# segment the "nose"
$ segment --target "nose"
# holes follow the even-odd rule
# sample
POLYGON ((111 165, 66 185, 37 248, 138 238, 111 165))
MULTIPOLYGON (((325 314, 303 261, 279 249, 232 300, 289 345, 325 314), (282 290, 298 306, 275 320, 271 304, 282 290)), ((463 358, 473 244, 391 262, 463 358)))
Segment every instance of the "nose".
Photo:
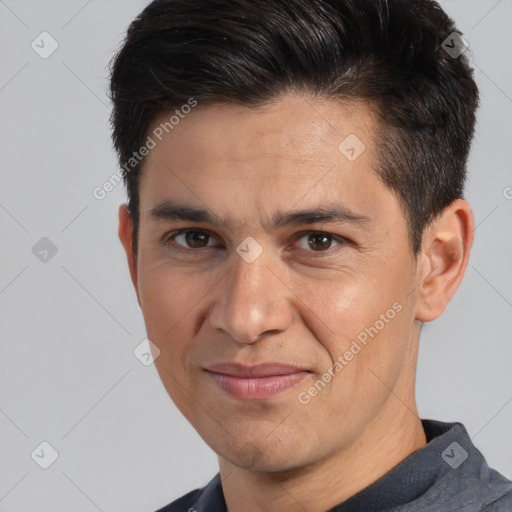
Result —
POLYGON ((214 305, 210 311, 210 323, 211 327, 225 331, 238 343, 252 344, 260 340, 264 335, 277 334, 284 331, 290 326, 292 319, 291 302, 286 298, 290 293, 288 289, 278 276, 277 269, 273 271, 271 262, 263 254, 253 262, 249 263, 235 253, 233 266, 218 289, 214 305))

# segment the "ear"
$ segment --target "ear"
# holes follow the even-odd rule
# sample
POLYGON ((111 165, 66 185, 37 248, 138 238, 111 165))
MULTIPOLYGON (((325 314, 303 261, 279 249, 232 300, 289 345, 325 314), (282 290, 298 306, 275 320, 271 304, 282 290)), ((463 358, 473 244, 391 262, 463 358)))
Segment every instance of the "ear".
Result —
POLYGON ((424 232, 421 253, 419 257, 419 290, 416 306, 416 318, 423 322, 428 322, 437 318, 443 313, 461 282, 467 267, 474 236, 474 222, 472 210, 468 202, 462 199, 457 199, 440 214, 424 232))
POLYGON ((139 304, 141 304, 138 290, 137 269, 137 260, 133 250, 133 220, 130 212, 128 209, 127 205, 124 204, 119 207, 119 222, 118 235, 126 254, 128 266, 139 304))

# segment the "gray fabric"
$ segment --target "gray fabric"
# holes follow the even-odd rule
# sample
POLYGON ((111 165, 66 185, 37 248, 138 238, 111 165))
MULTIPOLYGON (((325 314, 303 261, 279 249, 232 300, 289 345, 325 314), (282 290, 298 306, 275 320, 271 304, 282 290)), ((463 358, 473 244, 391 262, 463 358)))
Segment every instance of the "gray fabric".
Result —
MULTIPOLYGON (((430 420, 421 420, 427 439, 427 445, 411 455, 375 482, 357 494, 332 509, 331 512, 506 512, 512 512, 512 482, 494 470, 489 468, 483 456, 473 444, 464 426, 460 423, 446 423, 430 420)), ((218 473, 204 489, 195 490, 156 512, 227 512, 218 473)))

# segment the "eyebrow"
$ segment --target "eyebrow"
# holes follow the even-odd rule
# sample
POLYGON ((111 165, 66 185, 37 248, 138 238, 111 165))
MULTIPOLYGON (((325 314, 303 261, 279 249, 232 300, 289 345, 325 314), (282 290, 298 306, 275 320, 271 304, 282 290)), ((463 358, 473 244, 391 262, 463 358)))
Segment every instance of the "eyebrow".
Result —
MULTIPOLYGON (((367 224, 371 221, 369 217, 356 213, 349 209, 340 205, 327 208, 322 207, 291 211, 286 213, 276 212, 273 216, 270 223, 266 223, 269 229, 275 229, 291 225, 305 225, 319 223, 329 223, 363 225, 367 224)), ((172 221, 178 220, 209 224, 224 227, 229 229, 229 223, 217 216, 207 209, 199 208, 185 204, 169 201, 165 201, 158 204, 149 211, 149 218, 153 220, 172 221)))

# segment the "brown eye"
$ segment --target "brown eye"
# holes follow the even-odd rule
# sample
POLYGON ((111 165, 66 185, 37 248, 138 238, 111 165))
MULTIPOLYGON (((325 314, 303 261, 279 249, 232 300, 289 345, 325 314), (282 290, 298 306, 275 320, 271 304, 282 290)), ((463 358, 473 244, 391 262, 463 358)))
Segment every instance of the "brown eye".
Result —
POLYGON ((329 249, 331 245, 332 241, 332 236, 321 233, 317 233, 308 235, 308 244, 310 248, 314 251, 323 251, 329 249))
POLYGON ((188 245, 193 248, 205 247, 208 243, 209 235, 205 233, 197 231, 189 231, 185 233, 185 239, 188 245))
POLYGON ((184 231, 177 232, 168 238, 167 242, 174 242, 178 246, 182 248, 193 249, 199 249, 211 246, 211 235, 205 232, 196 230, 182 230, 184 231))
POLYGON ((328 256, 332 254, 343 246, 350 242, 343 237, 337 235, 333 235, 329 233, 313 231, 304 231, 299 234, 294 245, 304 253, 309 253, 310 256, 328 256))

